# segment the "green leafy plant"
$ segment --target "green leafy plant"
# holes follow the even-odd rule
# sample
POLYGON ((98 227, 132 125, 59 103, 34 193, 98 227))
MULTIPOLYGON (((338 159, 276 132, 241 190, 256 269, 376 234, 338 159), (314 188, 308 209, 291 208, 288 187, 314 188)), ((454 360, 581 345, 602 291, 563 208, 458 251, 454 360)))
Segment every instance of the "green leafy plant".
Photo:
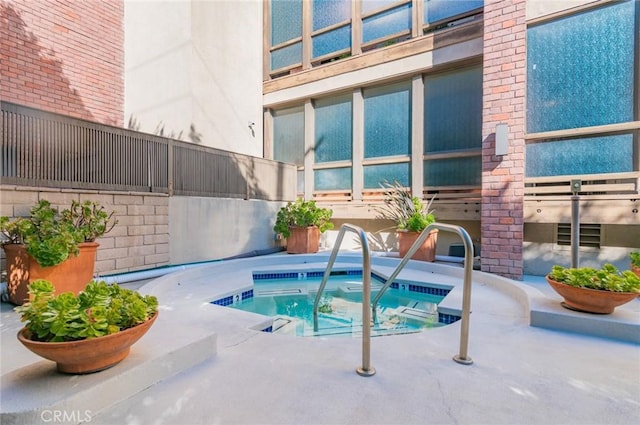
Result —
POLYGON ((640 293, 640 278, 629 270, 621 271, 611 264, 605 264, 600 270, 590 267, 568 268, 558 265, 553 266, 549 275, 550 279, 572 286, 577 287, 607 291, 620 292, 636 292, 640 293))
POLYGON ((299 197, 295 202, 288 202, 286 206, 282 207, 278 212, 273 230, 287 239, 291 235, 290 228, 294 226, 302 227, 317 226, 321 233, 333 228, 333 223, 331 222, 332 210, 325 208, 318 207, 313 200, 306 201, 299 197))
POLYGON ((630 258, 632 266, 639 268, 640 268, 640 251, 635 251, 630 253, 630 258))
POLYGON ((110 231, 118 222, 113 218, 114 212, 107 213, 104 208, 95 202, 87 201, 81 203, 73 201, 70 209, 63 210, 60 214, 47 200, 41 200, 32 207, 28 217, 19 217, 12 220, 4 216, 0 218, 0 234, 4 239, 3 244, 24 244, 26 250, 41 266, 46 267, 62 263, 71 255, 78 255, 78 243, 92 241, 110 231))
POLYGON ((434 210, 431 210, 431 205, 435 199, 435 195, 425 206, 417 196, 412 196, 410 191, 397 181, 392 182, 384 181, 381 185, 384 189, 384 202, 383 206, 375 208, 378 214, 377 218, 390 220, 394 222, 397 229, 415 232, 422 232, 429 225, 436 221, 434 210))
POLYGON ((72 224, 84 242, 91 242, 103 235, 111 231, 118 222, 114 217, 115 211, 108 213, 104 207, 96 202, 87 200, 82 203, 74 200, 70 208, 61 212, 62 216, 65 221, 72 224))
POLYGON ((90 282, 85 289, 76 296, 71 291, 54 296, 54 286, 46 280, 37 280, 29 285, 31 301, 15 308, 30 333, 32 341, 55 342, 72 341, 93 338, 115 333, 138 325, 151 318, 157 312, 158 302, 156 297, 150 295, 142 296, 138 292, 118 286, 95 281, 90 282))

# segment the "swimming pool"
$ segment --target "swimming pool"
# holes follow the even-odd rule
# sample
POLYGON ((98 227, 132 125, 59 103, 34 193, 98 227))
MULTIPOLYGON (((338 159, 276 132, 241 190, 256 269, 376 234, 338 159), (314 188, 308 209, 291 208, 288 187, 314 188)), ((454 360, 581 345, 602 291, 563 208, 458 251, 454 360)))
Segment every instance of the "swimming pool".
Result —
MULTIPOLYGON (((261 330, 268 332, 304 336, 360 336, 362 332, 362 269, 333 270, 320 300, 318 312, 318 331, 313 331, 313 305, 323 274, 323 270, 294 270, 274 272, 253 272, 253 287, 237 294, 216 299, 212 303, 266 316, 272 318, 272 322, 261 330)), ((448 294, 453 287, 446 285, 397 279, 380 299, 371 329, 371 336, 377 336, 410 333, 443 326, 459 320, 459 316, 438 311, 438 305, 448 294)), ((377 273, 372 273, 372 300, 382 287, 387 277, 377 273)))

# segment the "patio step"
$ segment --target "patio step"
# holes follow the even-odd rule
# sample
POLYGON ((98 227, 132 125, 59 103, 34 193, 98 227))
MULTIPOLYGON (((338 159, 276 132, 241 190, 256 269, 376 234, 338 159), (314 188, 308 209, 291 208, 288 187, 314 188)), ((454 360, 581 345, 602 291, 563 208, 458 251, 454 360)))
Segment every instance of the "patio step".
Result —
POLYGON ((187 332, 177 326, 178 320, 172 319, 172 311, 162 311, 153 326, 131 349, 129 356, 116 366, 100 372, 86 375, 70 375, 58 373, 54 362, 42 359, 33 355, 14 338, 3 338, 3 345, 12 343, 15 347, 3 347, 4 354, 10 351, 13 356, 24 355, 25 359, 18 368, 12 368, 1 376, 2 411, 0 415, 0 424, 30 424, 46 422, 80 423, 90 422, 92 416, 105 409, 138 393, 163 380, 197 365, 214 356, 217 351, 217 335, 205 329, 191 329, 187 332))
POLYGON ((617 307, 613 313, 605 315, 585 313, 569 310, 561 306, 562 297, 547 295, 531 299, 530 320, 531 326, 605 338, 640 344, 640 299, 638 298, 624 305, 617 307))

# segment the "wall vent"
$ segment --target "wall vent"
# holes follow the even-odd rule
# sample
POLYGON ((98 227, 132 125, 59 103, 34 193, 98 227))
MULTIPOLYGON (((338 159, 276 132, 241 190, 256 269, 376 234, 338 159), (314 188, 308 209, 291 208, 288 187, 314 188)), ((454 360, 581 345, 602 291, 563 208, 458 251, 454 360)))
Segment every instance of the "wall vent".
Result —
MULTIPOLYGON (((579 241, 579 246, 600 248, 601 239, 601 224, 580 224, 579 241)), ((571 246, 571 223, 559 223, 557 226, 557 244, 561 246, 571 246)))

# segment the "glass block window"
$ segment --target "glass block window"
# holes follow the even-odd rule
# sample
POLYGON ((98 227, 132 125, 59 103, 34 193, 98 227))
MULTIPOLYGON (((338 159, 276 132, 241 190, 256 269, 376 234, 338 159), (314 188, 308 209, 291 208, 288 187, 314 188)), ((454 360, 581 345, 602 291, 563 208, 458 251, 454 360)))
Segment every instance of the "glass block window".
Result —
POLYGON ((471 157, 449 158, 444 159, 428 160, 424 162, 424 182, 425 186, 445 186, 468 185, 481 185, 481 167, 482 163, 480 155, 471 157))
POLYGON ((382 7, 393 5, 391 4, 397 3, 397 0, 363 0, 362 2, 361 9, 363 13, 366 13, 374 10, 384 8, 382 7))
POLYGON ((314 190, 351 190, 352 182, 352 167, 343 167, 345 168, 323 169, 314 171, 314 190))
POLYGON ((313 0, 313 31, 314 31, 351 19, 351 0, 313 0))
POLYGON ((409 187, 410 185, 410 163, 397 163, 395 164, 391 164, 371 165, 363 167, 364 188, 369 189, 381 189, 381 183, 385 181, 392 181, 396 180, 404 186, 409 187))
POLYGON ((273 119, 273 140, 274 160, 291 163, 301 166, 304 166, 304 111, 302 107, 298 107, 274 112, 273 119))
POLYGON ((302 61, 302 43, 300 42, 277 50, 274 50, 271 54, 271 69, 274 70, 278 69, 299 63, 302 61))
POLYGON ((315 163, 321 163, 335 161, 351 160, 352 148, 352 105, 351 96, 341 96, 343 97, 320 100, 316 101, 315 106, 315 137, 314 141, 315 153, 315 163))
POLYGON ((364 43, 405 31, 411 30, 411 3, 403 5, 363 19, 362 29, 363 33, 363 41, 364 43))
POLYGON ((335 29, 312 37, 313 57, 315 58, 331 54, 331 53, 351 48, 351 25, 346 25, 335 29))
POLYGON ((527 177, 538 177, 566 175, 612 173, 633 171, 633 134, 628 134, 596 137, 530 144, 526 145, 526 157, 525 172, 527 177))
POLYGON ((425 107, 424 120, 425 125, 424 136, 424 153, 430 153, 482 147, 482 67, 472 67, 464 70, 426 77, 424 88, 425 107))
POLYGON ((364 90, 364 121, 365 125, 364 138, 364 158, 371 158, 398 155, 410 155, 411 135, 411 96, 409 83, 403 83, 379 88, 368 89, 364 90))
POLYGON ((302 36, 302 1, 280 0, 271 0, 271 45, 274 46, 282 43, 302 36))
POLYGON ((280 48, 272 51, 270 57, 270 69, 274 70, 301 63, 302 59, 302 1, 278 0, 271 0, 271 46, 275 46, 293 40, 300 39, 300 42, 280 48))
POLYGON ((482 0, 425 0, 424 5, 424 22, 428 24, 440 21, 483 7, 484 1, 482 0))
POLYGON ((326 32, 317 33, 312 36, 312 54, 314 58, 324 56, 336 52, 351 48, 351 0, 313 0, 313 31, 318 32, 328 27, 343 23, 344 25, 326 32))
POLYGON ((527 30, 527 129, 529 133, 576 128, 633 121, 634 85, 634 45, 638 30, 635 18, 636 1, 628 1, 569 16, 531 27, 527 30))

